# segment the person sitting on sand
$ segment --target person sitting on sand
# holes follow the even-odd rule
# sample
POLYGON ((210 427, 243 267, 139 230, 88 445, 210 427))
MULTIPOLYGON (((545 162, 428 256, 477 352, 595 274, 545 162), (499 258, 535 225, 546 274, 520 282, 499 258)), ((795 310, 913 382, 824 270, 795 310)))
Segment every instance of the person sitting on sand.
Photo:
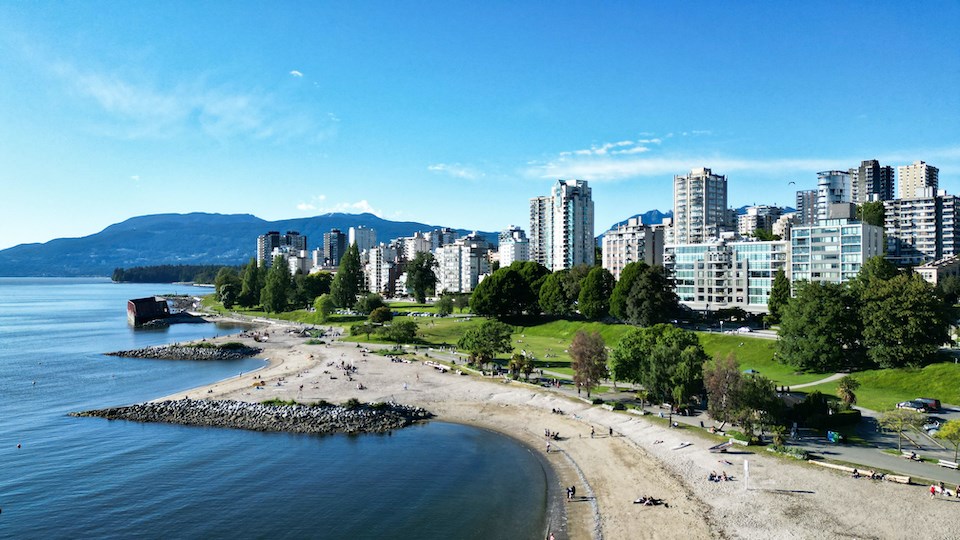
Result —
POLYGON ((859 469, 854 468, 852 473, 852 477, 855 478, 860 478, 861 476, 858 470, 859 469))
POLYGON ((717 476, 715 472, 713 471, 711 471, 708 476, 708 480, 712 482, 717 480, 717 476))
POLYGON ((729 479, 728 475, 727 475, 726 471, 723 471, 722 474, 722 480, 724 481, 728 481, 729 479))

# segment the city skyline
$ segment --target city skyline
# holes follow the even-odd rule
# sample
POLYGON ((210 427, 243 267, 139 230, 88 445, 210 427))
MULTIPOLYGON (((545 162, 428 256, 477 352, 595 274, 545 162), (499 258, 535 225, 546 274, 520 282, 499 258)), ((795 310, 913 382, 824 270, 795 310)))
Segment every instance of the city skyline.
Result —
POLYGON ((596 234, 636 213, 673 208, 672 178, 703 166, 729 178, 729 205, 770 204, 793 206, 797 190, 816 188, 817 171, 846 170, 872 158, 895 168, 921 160, 940 169, 939 188, 960 192, 960 55, 949 32, 960 25, 960 6, 954 3, 841 5, 822 3, 748 6, 631 4, 623 5, 564 4, 560 6, 420 4, 417 10, 390 5, 297 5, 269 11, 254 3, 135 5, 90 2, 74 4, 8 4, 0 6, 0 181, 2 185, 0 248, 96 233, 107 226, 138 215, 176 212, 250 213, 271 221, 333 212, 372 212, 384 218, 490 231, 526 223, 530 200, 559 179, 588 180, 596 207, 596 234), (844 30, 833 39, 825 28, 844 30))

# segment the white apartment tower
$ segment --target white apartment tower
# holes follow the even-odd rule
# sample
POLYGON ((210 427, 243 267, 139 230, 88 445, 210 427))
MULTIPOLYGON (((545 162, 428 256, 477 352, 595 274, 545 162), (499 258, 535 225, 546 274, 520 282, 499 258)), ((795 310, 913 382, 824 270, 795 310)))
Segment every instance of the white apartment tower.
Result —
POLYGON ((499 245, 498 254, 501 267, 506 267, 516 261, 530 261, 530 244, 523 229, 518 226, 512 225, 499 233, 499 245))
POLYGON ((553 186, 550 197, 537 197, 530 200, 530 252, 531 259, 554 271, 584 264, 593 265, 595 256, 594 221, 594 209, 590 188, 585 180, 560 180, 553 186))
POLYGON ((623 268, 628 264, 642 261, 651 266, 663 264, 664 232, 661 226, 653 227, 642 224, 639 218, 631 218, 625 223, 621 224, 605 233, 602 238, 602 266, 613 274, 618 281, 623 268))
POLYGON ((437 286, 437 292, 469 293, 473 291, 482 276, 490 273, 490 265, 488 255, 491 245, 481 236, 473 233, 455 241, 451 244, 437 248, 434 253, 438 265, 437 272, 438 281, 437 286))
POLYGON ((818 173, 817 205, 817 222, 830 218, 830 205, 838 203, 847 203, 851 202, 852 190, 849 173, 845 171, 832 170, 818 173))
POLYGON ((364 251, 362 257, 364 261, 363 271, 366 286, 369 291, 387 296, 392 296, 394 292, 394 285, 398 255, 396 249, 384 244, 374 246, 364 251))
POLYGON ((711 238, 717 238, 726 225, 727 195, 727 177, 720 175, 716 175, 708 168, 693 169, 688 175, 678 175, 674 177, 674 209, 671 242, 678 244, 701 243, 711 238))
POLYGON ((376 230, 365 226, 360 226, 356 227, 350 227, 348 231, 348 246, 356 244, 360 253, 377 245, 377 237, 376 230))
POLYGON ((899 186, 899 190, 898 194, 900 199, 908 199, 928 196, 936 193, 938 186, 938 177, 939 169, 927 164, 922 161, 915 161, 912 165, 898 166, 899 186), (933 188, 929 192, 927 188, 933 188))

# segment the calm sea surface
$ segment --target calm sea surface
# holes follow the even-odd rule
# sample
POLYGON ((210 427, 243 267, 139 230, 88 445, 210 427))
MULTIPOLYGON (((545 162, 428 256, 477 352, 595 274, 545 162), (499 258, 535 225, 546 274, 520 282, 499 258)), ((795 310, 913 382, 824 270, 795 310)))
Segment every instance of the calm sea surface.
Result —
POLYGON ((0 538, 277 538, 384 539, 541 538, 545 527, 546 483, 544 471, 530 450, 510 439, 480 429, 437 422, 401 430, 389 436, 317 437, 67 417, 68 412, 144 401, 260 367, 263 361, 197 362, 126 359, 103 356, 104 352, 196 339, 240 331, 210 324, 172 326, 163 330, 132 330, 126 323, 126 299, 157 294, 207 292, 189 287, 166 285, 117 285, 107 280, 0 278, 0 538))

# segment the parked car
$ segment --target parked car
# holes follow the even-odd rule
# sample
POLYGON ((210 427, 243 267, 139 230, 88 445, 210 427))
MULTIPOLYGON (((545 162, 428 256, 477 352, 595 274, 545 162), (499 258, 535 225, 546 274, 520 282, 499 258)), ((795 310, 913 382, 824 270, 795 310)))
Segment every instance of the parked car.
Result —
POLYGON ((912 410, 919 412, 927 412, 927 408, 926 404, 915 400, 898 403, 896 407, 899 409, 903 409, 912 410))
POLYGON ((932 411, 937 411, 941 410, 941 403, 938 399, 930 398, 916 398, 914 401, 920 402, 925 404, 928 409, 932 411))

